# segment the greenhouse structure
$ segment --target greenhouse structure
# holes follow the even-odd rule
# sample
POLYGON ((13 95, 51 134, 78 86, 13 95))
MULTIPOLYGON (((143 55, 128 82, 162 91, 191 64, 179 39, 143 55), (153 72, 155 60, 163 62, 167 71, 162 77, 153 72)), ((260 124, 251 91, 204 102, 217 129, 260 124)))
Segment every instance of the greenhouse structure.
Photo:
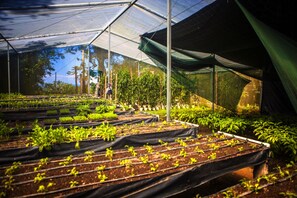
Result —
POLYGON ((0 5, 0 164, 0 197, 246 197, 297 196, 297 156, 297 30, 295 26, 297 19, 297 2, 293 0, 277 1, 273 0, 105 0, 1 0, 0 5))

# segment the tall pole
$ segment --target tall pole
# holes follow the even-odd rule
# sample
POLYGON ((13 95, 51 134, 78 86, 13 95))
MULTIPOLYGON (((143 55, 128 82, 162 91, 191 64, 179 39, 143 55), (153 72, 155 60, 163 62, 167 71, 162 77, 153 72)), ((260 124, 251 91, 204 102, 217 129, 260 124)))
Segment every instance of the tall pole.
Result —
POLYGON ((76 66, 74 67, 75 71, 75 86, 76 94, 78 94, 78 84, 77 79, 78 81, 77 68, 79 67, 76 66))
POLYGON ((214 114, 214 108, 215 104, 214 106, 215 100, 215 65, 213 66, 212 77, 212 111, 214 114))
POLYGON ((89 65, 90 59, 90 46, 88 46, 88 56, 87 60, 88 74, 88 94, 90 94, 90 63, 89 65))
POLYGON ((110 55, 111 41, 110 33, 111 29, 111 26, 109 26, 108 33, 108 84, 110 84, 110 63, 111 59, 110 61, 110 55))
POLYGON ((57 87, 57 72, 55 72, 55 90, 57 87))
POLYGON ((10 87, 11 89, 10 82, 10 56, 9 49, 10 51, 9 46, 9 45, 7 42, 7 57, 8 71, 8 92, 10 96, 10 90, 11 92, 10 87))
POLYGON ((19 56, 21 55, 17 54, 17 69, 18 83, 18 93, 20 93, 20 62, 19 58, 21 58, 19 56))
POLYGON ((170 119, 171 101, 171 0, 167 0, 167 115, 166 120, 168 121, 172 120, 170 119))

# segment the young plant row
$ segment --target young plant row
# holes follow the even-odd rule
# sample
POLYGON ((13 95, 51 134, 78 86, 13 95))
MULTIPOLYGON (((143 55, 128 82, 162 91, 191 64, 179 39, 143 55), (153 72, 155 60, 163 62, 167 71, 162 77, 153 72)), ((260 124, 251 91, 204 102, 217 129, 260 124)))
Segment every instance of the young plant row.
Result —
POLYGON ((225 191, 212 195, 211 198, 217 198, 222 197, 229 198, 246 197, 244 196, 257 197, 297 197, 297 191, 296 187, 297 183, 297 165, 292 161, 284 167, 277 166, 273 172, 267 175, 264 175, 253 180, 242 179, 240 184, 227 189, 225 191), (286 190, 280 187, 283 183, 287 183, 283 186, 286 190), (271 194, 269 191, 273 189, 271 194))
POLYGON ((271 149, 275 155, 284 155, 291 160, 296 161, 297 159, 297 117, 264 116, 255 116, 251 117, 244 115, 236 115, 230 112, 219 112, 213 113, 208 109, 203 109, 194 108, 188 109, 173 110, 171 116, 175 119, 192 123, 199 124, 199 126, 206 126, 214 131, 218 131, 218 130, 230 133, 236 134, 240 133, 243 137, 248 132, 252 133, 258 140, 266 142, 271 144, 271 149))
POLYGON ((8 101, 0 101, 0 109, 7 110, 12 110, 29 109, 33 108, 34 109, 44 107, 42 108, 51 107, 58 107, 62 106, 75 107, 78 105, 89 104, 105 104, 108 102, 107 101, 103 99, 91 98, 56 98, 52 99, 48 99, 30 100, 8 101))
POLYGON ((39 193, 46 193, 54 195, 58 191, 65 191, 66 194, 74 190, 81 188, 92 188, 114 182, 124 182, 153 177, 157 175, 177 172, 186 169, 190 167, 207 163, 211 161, 229 158, 235 155, 238 156, 261 149, 261 145, 239 140, 221 135, 217 136, 207 136, 195 138, 180 139, 176 139, 174 143, 168 143, 160 140, 160 146, 145 145, 139 148, 126 145, 124 150, 115 150, 108 148, 103 152, 97 154, 93 151, 87 151, 84 156, 77 157, 69 156, 63 159, 51 161, 46 158, 40 160, 36 163, 23 165, 17 162, 6 168, 1 170, 2 185, 0 187, 1 191, 7 195, 12 196, 18 196, 18 193, 23 192, 22 189, 30 187, 32 193, 43 195, 39 193))
POLYGON ((101 114, 97 113, 93 113, 89 114, 86 116, 82 115, 72 116, 67 116, 59 117, 59 119, 58 120, 54 118, 46 119, 43 120, 43 123, 46 124, 58 124, 73 123, 77 123, 93 121, 112 120, 117 119, 118 117, 118 115, 113 113, 114 112, 111 112, 107 113, 103 113, 101 114))
POLYGON ((159 123, 155 123, 147 124, 143 122, 139 124, 131 125, 126 125, 114 127, 114 126, 104 123, 94 128, 85 128, 76 126, 72 127, 68 130, 63 127, 55 128, 55 129, 51 127, 47 129, 36 124, 33 129, 33 132, 29 133, 28 139, 30 143, 27 145, 34 146, 38 146, 40 151, 44 149, 49 150, 55 144, 71 142, 76 142, 75 148, 79 149, 79 142, 83 140, 98 138, 100 138, 106 141, 113 141, 117 136, 121 136, 135 134, 144 133, 159 132, 163 131, 172 130, 171 127, 174 127, 174 130, 182 128, 182 129, 190 127, 189 125, 177 123, 178 122, 165 122, 159 123))
POLYGON ((80 141, 92 138, 101 138, 106 141, 114 141, 116 134, 116 128, 111 125, 104 123, 94 128, 86 128, 75 126, 71 127, 69 131, 67 128, 62 127, 56 128, 52 128, 52 125, 49 129, 45 129, 45 127, 42 127, 37 124, 33 127, 33 132, 29 133, 28 142, 27 146, 38 146, 40 153, 44 149, 51 150, 52 146, 56 144, 72 142, 76 142, 75 146, 76 150, 80 148, 80 141))

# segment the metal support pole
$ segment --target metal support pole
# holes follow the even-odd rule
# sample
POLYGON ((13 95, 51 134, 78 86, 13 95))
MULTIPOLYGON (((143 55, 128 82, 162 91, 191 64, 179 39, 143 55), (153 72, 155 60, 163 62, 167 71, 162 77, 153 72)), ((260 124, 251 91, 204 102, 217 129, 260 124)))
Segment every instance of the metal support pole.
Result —
POLYGON ((215 65, 213 66, 212 77, 212 111, 214 114, 215 100, 215 65))
POLYGON ((20 63, 19 56, 20 56, 18 53, 17 58, 17 69, 18 83, 18 93, 20 93, 20 63))
POLYGON ((108 34, 108 84, 110 84, 110 55, 111 41, 110 34, 111 28, 109 25, 108 34))
POLYGON ((7 58, 8 70, 7 74, 8 72, 8 93, 10 94, 11 89, 10 80, 10 55, 9 50, 10 52, 9 45, 7 42, 7 58))
POLYGON ((167 0, 167 113, 166 120, 168 121, 172 120, 170 119, 171 101, 171 0, 167 0))
POLYGON ((88 46, 88 56, 87 60, 88 74, 88 94, 90 94, 90 62, 89 64, 90 60, 90 46, 88 46))

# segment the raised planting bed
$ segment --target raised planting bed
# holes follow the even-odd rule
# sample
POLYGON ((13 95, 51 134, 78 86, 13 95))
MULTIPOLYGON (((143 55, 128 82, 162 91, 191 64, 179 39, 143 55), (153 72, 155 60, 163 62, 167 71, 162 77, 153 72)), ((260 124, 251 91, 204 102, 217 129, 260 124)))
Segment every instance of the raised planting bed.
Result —
POLYGON ((256 178, 258 179, 250 180, 245 179, 241 181, 241 183, 232 187, 228 188, 210 196, 210 198, 233 197, 245 197, 249 198, 260 197, 267 197, 271 198, 276 197, 291 197, 289 198, 297 197, 297 165, 291 162, 284 167, 277 166, 274 171, 266 175, 256 178))
POLYGON ((105 152, 94 152, 94 150, 89 150, 83 155, 73 156, 69 156, 62 158, 43 159, 38 161, 29 161, 22 164, 17 163, 0 167, 0 177, 4 184, 0 186, 0 191, 10 197, 53 197, 57 196, 84 197, 167 197, 179 194, 229 172, 242 168, 250 166, 256 166, 265 163, 268 157, 269 149, 265 144, 257 143, 221 134, 215 134, 216 135, 203 136, 195 138, 177 139, 171 143, 166 142, 166 139, 160 141, 161 145, 157 145, 153 146, 146 144, 142 147, 134 147, 128 144, 125 149, 116 150, 112 148, 107 148, 105 152))
POLYGON ((33 133, 27 136, 12 139, 11 141, 3 141, 0 145, 0 162, 3 164, 12 162, 16 160, 20 161, 36 159, 44 157, 57 156, 64 156, 72 154, 80 154, 87 150, 91 150, 102 151, 109 147, 112 147, 116 149, 122 148, 127 144, 134 146, 141 146, 147 143, 154 144, 158 144, 159 139, 166 138, 169 142, 178 137, 195 137, 198 131, 198 126, 194 125, 177 122, 147 123, 143 122, 139 124, 118 126, 116 127, 109 125, 103 124, 95 128, 88 128, 90 129, 75 127, 70 129, 60 128, 47 130, 41 127, 37 126, 33 133), (29 145, 31 147, 25 147, 29 145))
MULTIPOLYGON (((115 114, 108 113, 104 113, 97 117, 99 119, 95 119, 96 117, 89 116, 91 115, 91 114, 83 120, 75 120, 74 117, 60 117, 60 121, 54 118, 46 121, 44 120, 37 123, 49 129, 51 125, 53 128, 62 127, 69 128, 74 125, 82 127, 94 127, 99 125, 103 123, 103 122, 107 122, 113 125, 118 125, 129 124, 140 123, 143 121, 147 123, 155 121, 159 120, 158 119, 158 117, 142 114, 136 114, 122 115, 118 116, 115 114)), ((27 121, 25 122, 11 122, 7 123, 8 127, 13 129, 13 130, 10 135, 13 136, 13 135, 26 134, 29 132, 31 132, 36 121, 27 121)))

